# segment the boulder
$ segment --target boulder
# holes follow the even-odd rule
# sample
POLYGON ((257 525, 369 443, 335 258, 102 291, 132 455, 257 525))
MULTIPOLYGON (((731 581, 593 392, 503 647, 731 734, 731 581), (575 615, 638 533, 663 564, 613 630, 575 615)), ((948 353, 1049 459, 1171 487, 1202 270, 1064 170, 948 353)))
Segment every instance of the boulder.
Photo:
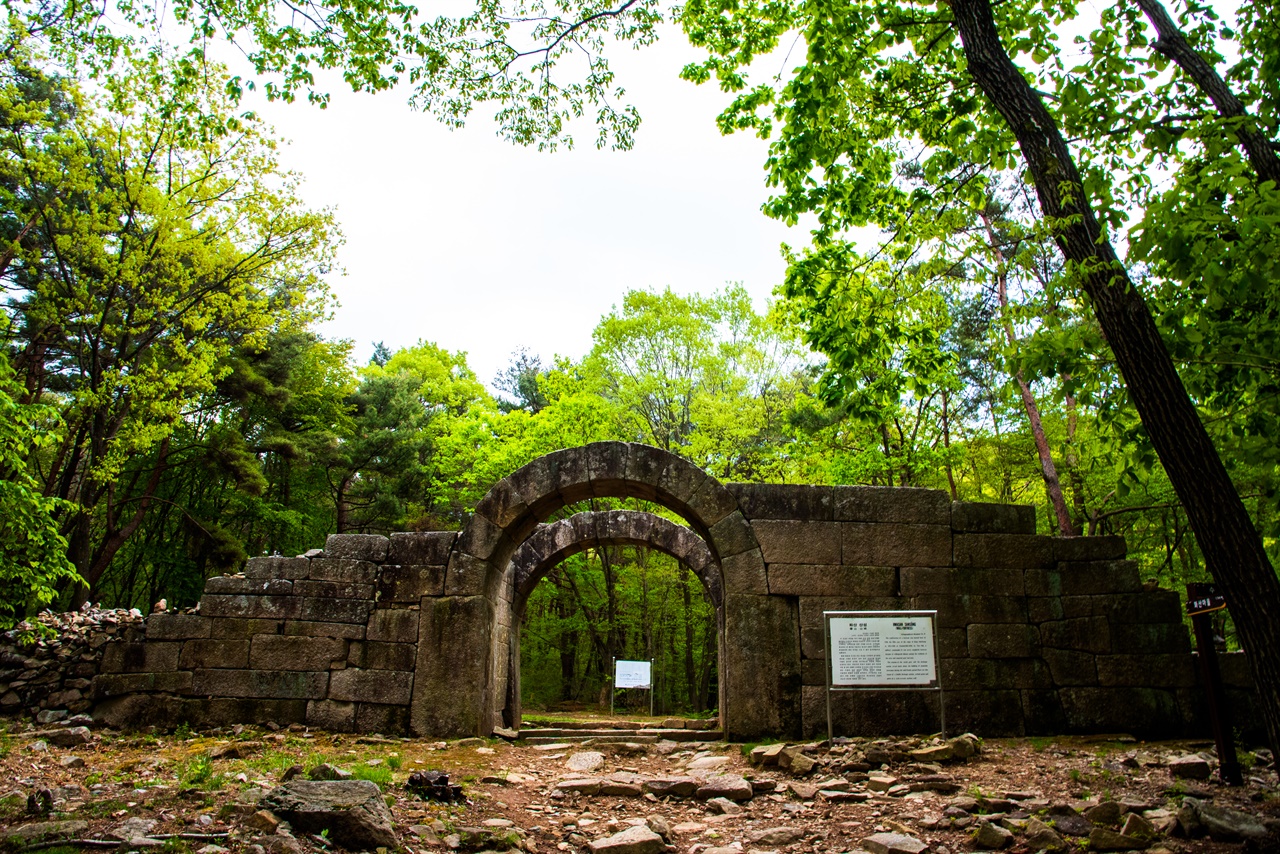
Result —
POLYGON ((713 814, 734 815, 738 815, 743 812, 743 808, 735 802, 723 797, 717 797, 709 800, 706 805, 708 812, 713 814))
POLYGON ((1052 828, 1037 818, 1033 817, 1028 819, 1026 829, 1026 842, 1029 848, 1035 851, 1048 851, 1052 852, 1065 851, 1067 847, 1065 840, 1052 828))
POLYGON ((1254 815, 1185 797, 1184 806, 1190 804, 1197 814, 1199 821, 1212 839, 1218 842, 1237 842, 1245 840, 1263 840, 1269 835, 1267 827, 1254 815))
POLYGON ((1073 808, 1066 804, 1051 804, 1047 811, 1047 815, 1059 833, 1075 836, 1087 836, 1094 827, 1073 808))
POLYGON ((635 825, 611 836, 590 842, 588 846, 592 854, 661 854, 665 848, 665 844, 661 836, 645 825, 635 825))
POLYGON ((1001 826, 988 822, 981 822, 974 837, 974 844, 981 850, 997 850, 1005 848, 1012 844, 1013 840, 1012 832, 1001 826))
POLYGON ((1169 761, 1167 766, 1172 776, 1177 779, 1207 780, 1211 774, 1211 766, 1203 757, 1192 754, 1173 758, 1169 761))
POLYGON ((1089 835, 1089 846, 1091 850, 1104 852, 1141 850, 1150 846, 1150 840, 1131 837, 1104 827, 1095 827, 1089 835))
POLYGON ((93 739, 90 730, 84 726, 78 726, 60 730, 52 730, 47 733, 46 738, 49 743, 62 748, 68 748, 80 746, 88 743, 93 739))
POLYGON ((606 760, 602 753, 594 751, 580 751, 570 755, 565 763, 567 769, 580 774, 592 772, 602 767, 606 760))
POLYGON ((1110 826, 1119 824, 1123 811, 1121 805, 1115 801, 1105 801, 1097 805, 1086 809, 1082 816, 1094 825, 1103 825, 1110 826))
POLYGON ((645 790, 659 798, 669 796, 683 798, 692 796, 697 790, 699 786, 698 780, 690 777, 678 777, 676 778, 655 778, 647 780, 644 785, 645 790))
POLYGON ((290 823, 295 830, 307 833, 320 833, 328 829, 330 840, 350 850, 372 850, 378 847, 395 848, 399 844, 392 827, 392 818, 378 786, 369 780, 320 781, 295 779, 272 790, 260 801, 260 807, 269 810, 290 823))
POLYGON ((803 839, 805 833, 801 828, 786 826, 767 828, 748 834, 748 840, 755 845, 770 846, 783 846, 792 844, 803 839))
POLYGON ((700 800, 708 800, 718 797, 722 797, 735 801, 746 801, 752 799, 753 793, 751 783, 740 776, 731 774, 725 774, 709 778, 697 789, 695 796, 700 800))
POLYGON ((927 844, 916 838, 905 834, 895 833, 879 833, 863 838, 861 845, 870 854, 920 854, 928 848, 927 844))

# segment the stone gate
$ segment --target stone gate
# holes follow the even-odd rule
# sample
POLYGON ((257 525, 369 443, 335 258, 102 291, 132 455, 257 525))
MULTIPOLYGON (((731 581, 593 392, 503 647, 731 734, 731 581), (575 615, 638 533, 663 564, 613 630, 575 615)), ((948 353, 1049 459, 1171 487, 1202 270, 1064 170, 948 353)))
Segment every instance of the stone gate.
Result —
MULTIPOLYGON (((904 488, 723 484, 678 456, 638 443, 604 442, 548 454, 493 485, 462 532, 330 536, 322 553, 251 559, 242 575, 208 579, 197 613, 151 615, 144 631, 105 646, 90 688, 95 715, 117 725, 293 721, 334 730, 453 736, 519 726, 519 627, 527 597, 539 579, 565 556, 602 545, 644 543, 676 557, 701 579, 718 614, 720 719, 728 738, 799 737, 826 731, 823 610, 936 609, 949 725, 989 735, 1101 731, 1170 735, 1201 730, 1204 712, 1177 593, 1143 584, 1119 537, 1055 538, 1036 535, 1032 507, 952 502, 943 492, 904 488), (594 497, 633 497, 662 505, 686 521, 687 528, 646 512, 586 512, 546 525, 556 511, 594 497)), ((837 694, 836 727, 850 734, 937 730, 936 700, 931 694, 837 694)), ((1239 716, 1246 717, 1251 695, 1243 660, 1235 655, 1224 664, 1239 716)))

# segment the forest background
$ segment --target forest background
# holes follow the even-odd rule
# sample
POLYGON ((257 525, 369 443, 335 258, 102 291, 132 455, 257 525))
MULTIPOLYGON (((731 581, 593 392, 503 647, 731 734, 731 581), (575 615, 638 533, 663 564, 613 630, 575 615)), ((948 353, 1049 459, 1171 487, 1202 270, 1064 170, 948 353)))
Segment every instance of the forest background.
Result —
MULTIPOLYGON (((607 438, 650 443, 685 456, 721 480, 914 486, 947 490, 956 499, 1036 504, 1042 532, 1064 535, 1124 534, 1147 579, 1168 587, 1208 577, 1196 540, 1120 379, 1113 355, 1005 145, 986 140, 986 159, 900 157, 883 180, 901 214, 870 252, 838 235, 871 219, 835 162, 819 182, 805 182, 773 160, 778 195, 765 210, 786 221, 829 203, 812 249, 795 253, 777 302, 761 314, 737 286, 686 297, 661 290, 632 292, 597 324, 590 353, 549 362, 520 350, 489 392, 462 355, 425 342, 352 366, 349 343, 319 336, 339 229, 330 214, 305 208, 268 127, 236 107, 241 80, 183 51, 143 50, 100 32, 89 43, 71 40, 57 15, 9 15, 0 85, 0 179, 5 348, 0 361, 0 612, 10 623, 42 606, 194 604, 206 577, 237 570, 249 555, 304 552, 332 533, 456 529, 494 481, 545 452, 607 438), (73 42, 94 48, 73 64, 65 51, 73 42)), ((1101 197, 1109 226, 1130 228, 1125 246, 1164 340, 1273 561, 1277 558, 1276 334, 1274 182, 1253 197, 1241 190, 1241 161, 1185 116, 1173 120, 1147 103, 1142 148, 1097 152, 1097 167, 1158 161, 1125 201, 1101 197)), ((714 617, 696 583, 667 557, 634 547, 587 552, 558 566, 531 602, 522 651, 530 705, 597 701, 611 656, 659 659, 664 710, 704 711, 714 695, 714 617)), ((1272 43, 1240 36, 1210 8, 1189 4, 1180 20, 1206 51, 1225 38, 1240 50, 1229 75, 1271 117, 1275 100, 1257 68, 1276 61, 1272 43)), ((1179 106, 1191 96, 1166 82, 1161 62, 1112 69, 1114 32, 1137 24, 1119 12, 1092 36, 1095 73, 1152 80, 1120 91, 1179 106)), ((721 122, 773 134, 748 90, 721 122)), ((558 132, 517 114, 506 127, 519 142, 558 132)), ((622 114, 605 120, 606 136, 633 132, 622 114)), ((983 134, 961 113, 946 132, 983 134)), ((713 59, 692 78, 736 73, 713 59)), ((685 29, 707 42, 691 4, 685 29)))

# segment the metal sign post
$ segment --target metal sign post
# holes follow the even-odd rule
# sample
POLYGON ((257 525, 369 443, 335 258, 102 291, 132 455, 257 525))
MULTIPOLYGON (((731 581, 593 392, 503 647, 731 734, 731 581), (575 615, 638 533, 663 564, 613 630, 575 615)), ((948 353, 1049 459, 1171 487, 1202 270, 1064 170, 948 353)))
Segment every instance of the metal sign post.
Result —
POLYGON ((1219 761, 1219 776, 1225 784, 1236 786, 1243 785, 1242 774, 1236 755, 1229 709, 1224 691, 1213 638, 1212 613, 1226 608, 1225 598, 1217 592, 1214 584, 1188 583, 1186 587, 1187 595, 1187 612, 1190 617, 1196 641, 1201 677, 1207 693, 1209 715, 1219 761))
POLYGON ((937 611, 828 611, 823 613, 826 666, 828 739, 834 738, 831 702, 832 691, 886 691, 907 690, 934 691, 938 693, 942 738, 946 737, 945 700, 938 667, 938 644, 936 628, 937 611))

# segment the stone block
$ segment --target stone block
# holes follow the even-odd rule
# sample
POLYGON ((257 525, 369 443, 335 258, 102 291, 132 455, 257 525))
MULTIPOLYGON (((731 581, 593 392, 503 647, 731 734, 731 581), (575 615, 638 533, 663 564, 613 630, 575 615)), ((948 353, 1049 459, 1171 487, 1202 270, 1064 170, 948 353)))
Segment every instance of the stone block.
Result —
POLYGON ((1185 654, 1191 651, 1188 629, 1181 623, 1163 623, 1135 624, 1113 623, 1111 629, 1113 651, 1117 653, 1140 654, 1185 654))
POLYGON ((308 577, 310 566, 310 560, 303 557, 262 556, 250 558, 247 563, 244 574, 248 579, 303 579, 308 577))
POLYGON ((1180 719, 1175 693, 1171 691, 1138 687, 1072 687, 1059 690, 1068 727, 1075 732, 1126 732, 1141 738, 1164 738, 1178 734, 1180 719))
POLYGON ((150 642, 162 640, 180 640, 210 637, 212 620, 207 617, 195 614, 183 614, 164 612, 155 612, 148 617, 146 623, 146 636, 150 642))
POLYGON ((200 606, 201 614, 207 616, 275 620, 289 619, 298 617, 302 608, 302 599, 292 596, 219 595, 206 595, 201 598, 200 606))
POLYGON ((895 597, 851 596, 841 597, 799 597, 799 618, 801 627, 814 627, 823 630, 823 611, 878 611, 907 609, 911 607, 910 603, 895 597))
POLYGON ((834 492, 833 487, 801 485, 730 483, 725 486, 734 495, 743 514, 748 520, 769 519, 808 521, 832 521, 834 517, 834 492))
POLYGON ((102 652, 101 673, 130 673, 174 671, 178 669, 178 659, 182 644, 178 642, 114 642, 106 644, 102 652))
POLYGON ((938 612, 937 622, 940 627, 957 628, 976 623, 1027 623, 1026 600, 1020 597, 1000 596, 927 594, 910 598, 910 608, 917 610, 934 610, 938 612))
POLYGON ((492 573, 496 575, 497 571, 486 561, 455 550, 446 571, 444 592, 445 596, 461 596, 484 595, 492 573))
POLYGON ((248 667, 249 649, 249 641, 245 639, 200 639, 190 640, 183 644, 178 666, 189 671, 202 668, 220 668, 243 669, 248 667))
MULTIPOLYGON (((501 527, 506 527, 529 513, 529 508, 517 485, 509 478, 504 478, 492 486, 475 507, 475 513, 484 516, 501 527)), ((393 533, 393 542, 389 551, 388 562, 394 563, 398 560, 394 555, 395 546, 393 533)), ((415 559, 407 562, 417 562, 415 559)))
POLYGON ((806 627, 801 629, 801 649, 802 657, 806 659, 825 659, 825 633, 823 627, 806 627))
POLYGON ((440 596, 444 595, 445 565, 385 565, 382 570, 377 586, 377 600, 379 607, 384 607, 388 604, 417 604, 423 596, 440 596))
POLYGON ((967 631, 963 628, 953 627, 945 628, 934 626, 937 639, 938 655, 943 658, 961 658, 968 655, 967 631))
POLYGON ((826 663, 825 659, 810 659, 806 658, 801 661, 802 684, 807 686, 814 685, 826 686, 826 663))
POLYGON ((458 538, 456 544, 456 551, 461 554, 466 554, 485 561, 493 556, 504 539, 504 529, 482 515, 476 514, 470 519, 458 538))
POLYGON ((1067 722, 1060 698, 1056 689, 1021 690, 1021 702, 1026 735, 1057 735, 1067 731, 1067 722))
POLYGON ((755 532, 755 539, 759 541, 765 563, 799 563, 803 565, 833 565, 840 562, 840 530, 835 522, 802 522, 767 519, 752 522, 751 527, 755 532))
POLYGON ((206 580, 203 592, 207 594, 238 595, 290 595, 293 591, 294 581, 280 578, 252 578, 244 576, 215 576, 206 580))
POLYGON ((706 473, 683 460, 675 458, 668 458, 658 478, 657 493, 665 504, 668 500, 674 504, 677 511, 687 510, 689 503, 706 480, 706 473))
POLYGON ((367 631, 366 625, 355 623, 339 623, 323 621, 312 621, 293 620, 285 622, 283 634, 290 636, 317 637, 324 638, 363 639, 367 631))
POLYGON ((416 643, 392 643, 369 641, 352 643, 347 656, 347 663, 353 667, 381 671, 386 670, 413 671, 416 659, 416 643))
MULTIPOLYGON (((387 558, 387 564, 406 566, 446 566, 450 553, 458 536, 457 532, 405 532, 391 534, 387 558)), ((495 520, 502 524, 502 520, 495 520)))
POLYGON ((318 598, 373 600, 374 596, 374 585, 365 583, 312 580, 302 580, 294 583, 295 594, 303 597, 318 598))
POLYGON ((968 626, 967 635, 968 655, 977 658, 1026 658, 1037 654, 1039 645, 1038 633, 1035 627, 1021 624, 1007 623, 1003 624, 976 624, 968 626))
POLYGON ((949 496, 942 491, 905 487, 836 486, 834 492, 836 521, 936 525, 951 526, 951 504, 949 496))
POLYGON ((1023 714, 1021 691, 1008 689, 992 690, 966 690, 946 691, 947 726, 949 732, 974 732, 993 737, 1017 737, 1025 734, 1026 726, 1023 714))
POLYGON ((312 560, 310 578, 314 580, 350 583, 372 584, 376 582, 380 572, 379 565, 368 561, 347 559, 316 558, 312 560))
POLYGON ((1059 565, 1061 570, 1061 591, 1063 595, 1086 595, 1139 592, 1142 588, 1137 563, 1133 561, 1116 561, 1065 562, 1059 565))
POLYGON ((1036 530, 1036 512, 1034 507, 1021 505, 1009 505, 993 503, 963 502, 953 502, 951 510, 951 524, 954 531, 968 533, 1017 534, 1034 534, 1036 530))
POLYGON ((1080 537, 1057 537, 1053 538, 1055 557, 1057 561, 1088 561, 1124 559, 1127 554, 1127 546, 1123 536, 1082 536, 1080 537))
POLYGON ((751 526, 739 511, 733 511, 708 529, 708 540, 714 551, 723 559, 755 550, 759 545, 751 526))
POLYGON ((369 620, 366 639, 370 641, 380 641, 396 643, 417 643, 419 634, 419 624, 422 610, 398 609, 380 609, 373 612, 369 620))
MULTIPOLYGON (((1254 681, 1245 654, 1241 652, 1225 652, 1217 655, 1221 677, 1225 686, 1243 689, 1254 689, 1254 681)), ((1192 653, 1192 660, 1195 661, 1197 653, 1192 653)), ((1198 672, 1198 662, 1195 666, 1198 672)))
POLYGON ((1044 623, 1040 625, 1040 643, 1046 648, 1085 651, 1095 653, 1108 653, 1112 651, 1112 627, 1106 619, 1101 617, 1081 617, 1044 623))
POLYGON ((211 628, 210 637, 215 638, 246 638, 261 634, 275 634, 280 632, 285 623, 278 620, 238 618, 224 618, 211 619, 211 628))
POLYGON ((942 659, 939 666, 943 685, 950 697, 951 690, 1012 690, 1053 688, 1050 670, 1039 659, 989 659, 959 658, 955 659, 942 659))
POLYGON ((328 687, 329 673, 325 672, 257 670, 225 670, 203 669, 194 671, 192 689, 193 694, 213 697, 236 698, 267 698, 303 700, 324 698, 328 687))
POLYGON ((732 596, 726 596, 723 657, 726 672, 734 675, 727 680, 725 713, 721 720, 729 740, 751 740, 771 734, 775 737, 792 738, 798 736, 802 727, 800 629, 796 601, 776 596, 732 596))
POLYGON ((1145 686, 1163 688, 1195 688, 1197 681, 1192 654, 1118 654, 1097 657, 1098 685, 1105 687, 1122 686, 1145 686))
POLYGON ((949 527, 941 525, 841 522, 841 562, 851 565, 934 567, 952 565, 952 533, 949 527))
POLYGON ((101 674, 93 677, 88 694, 96 699, 145 692, 159 692, 182 693, 189 692, 192 684, 192 673, 188 671, 175 671, 160 673, 151 672, 141 673, 123 673, 101 674))
POLYGON ((1026 595, 1032 597, 1060 597, 1062 593, 1062 573, 1057 569, 1041 569, 1037 568, 1023 570, 1023 582, 1026 595))
POLYGON ((356 704, 351 702, 341 702, 330 700, 312 700, 307 703, 306 712, 306 724, 311 727, 331 732, 352 732, 355 728, 356 704))
MULTIPOLYGON (((933 692, 899 691, 873 692, 842 691, 831 693, 832 722, 835 736, 875 736, 937 732, 940 727, 938 696, 933 692)), ((803 738, 825 737, 827 730, 827 693, 824 685, 806 685, 802 687, 803 738)), ((950 692, 947 693, 949 729, 951 716, 950 692)))
POLYGON ((327 537, 324 549, 324 556, 328 559, 345 559, 383 563, 386 559, 390 542, 386 536, 370 534, 334 534, 327 537))
POLYGON ((265 635, 253 638, 248 665, 256 670, 309 671, 328 671, 333 661, 346 659, 348 641, 339 638, 298 636, 275 636, 265 635))
POLYGON ((771 564, 768 568, 769 593, 777 595, 837 597, 852 595, 875 596, 893 596, 897 589, 897 570, 891 567, 829 566, 814 566, 783 564, 771 564))
POLYGON ((409 708, 404 705, 385 705, 361 702, 357 704, 355 720, 355 732, 377 733, 391 735, 407 735, 409 731, 410 717, 409 708))
POLYGON ((1096 686, 1098 682, 1095 655, 1082 651, 1042 648, 1041 656, 1049 668, 1054 684, 1060 686, 1096 686))
POLYGON ((420 641, 418 645, 411 716, 411 728, 414 735, 422 737, 456 737, 489 732, 493 720, 492 709, 486 708, 484 686, 488 677, 487 667, 491 627, 493 620, 493 605, 483 597, 424 598, 422 604, 420 641))
POLYGON ((1171 590, 1155 589, 1129 594, 1117 594, 1094 597, 1094 613, 1103 616, 1116 623, 1180 623, 1182 619, 1182 603, 1177 593, 1171 590))
MULTIPOLYGON (((624 478, 635 497, 653 501, 658 495, 658 488, 662 475, 671 460, 666 454, 656 453, 647 445, 628 443, 625 456, 624 478)), ((611 461, 603 463, 594 453, 589 456, 593 488, 597 488, 605 478, 602 473, 616 470, 611 461)), ((588 447, 594 450, 594 445, 588 447)))
POLYGON ((954 565, 958 567, 1007 568, 1027 569, 1036 568, 1052 568, 1054 564, 1052 538, 1033 535, 1011 534, 957 533, 954 537, 954 565))
POLYGON ((1023 594, 1023 571, 1015 569, 994 569, 938 567, 903 567, 900 572, 902 596, 913 596, 935 594, 999 595, 1019 596, 1023 594))
POLYGON ((328 699, 343 701, 354 701, 393 705, 398 704, 407 705, 410 701, 412 693, 413 673, 401 671, 362 670, 350 668, 330 674, 328 699))
POLYGON ((732 494, 714 478, 707 478, 689 501, 689 510, 708 530, 733 513, 740 513, 737 502, 732 494))
POLYGON ((760 549, 751 550, 722 560, 721 565, 725 590, 728 594, 765 594, 769 591, 765 564, 760 549))
POLYGON ((373 599, 350 599, 319 597, 301 598, 301 606, 297 616, 304 621, 344 622, 359 624, 367 623, 373 610, 373 599))
POLYGON ((1060 598, 1042 597, 1029 597, 1027 601, 1028 617, 1030 623, 1037 624, 1044 622, 1061 620, 1066 618, 1060 598))

